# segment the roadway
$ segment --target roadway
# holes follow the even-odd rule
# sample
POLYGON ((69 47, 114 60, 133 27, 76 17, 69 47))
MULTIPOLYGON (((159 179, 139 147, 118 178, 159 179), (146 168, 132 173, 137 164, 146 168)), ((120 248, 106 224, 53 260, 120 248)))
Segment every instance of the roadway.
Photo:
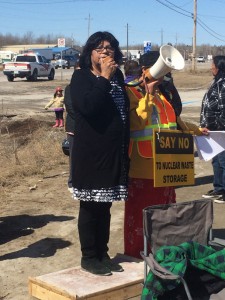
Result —
MULTIPOLYGON (((57 86, 61 86, 64 88, 70 81, 74 69, 56 69, 55 80, 51 81, 44 79, 39 79, 35 82, 29 82, 25 79, 16 78, 13 82, 8 82, 6 77, 1 71, 0 74, 1 93, 0 96, 0 115, 7 115, 29 114, 31 115, 37 112, 41 112, 46 104, 51 98, 57 86)), ((205 90, 178 90, 180 95, 183 103, 183 107, 200 107, 203 96, 204 96, 205 90)))

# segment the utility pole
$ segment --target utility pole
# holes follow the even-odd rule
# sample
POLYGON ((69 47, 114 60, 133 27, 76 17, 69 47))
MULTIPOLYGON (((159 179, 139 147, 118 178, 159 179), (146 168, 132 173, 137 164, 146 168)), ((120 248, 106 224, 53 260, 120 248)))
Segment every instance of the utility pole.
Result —
POLYGON ((161 29, 161 47, 163 44, 163 29, 161 29))
POLYGON ((128 59, 128 22, 127 24, 127 61, 128 59))
POLYGON ((192 52, 192 71, 195 72, 196 70, 196 33, 197 17, 197 0, 194 0, 194 11, 193 16, 194 26, 193 31, 192 52))
POLYGON ((90 35, 90 20, 91 22, 90 12, 88 18, 89 19, 85 18, 85 20, 88 20, 88 39, 90 35))
POLYGON ((177 32, 175 36, 175 42, 176 40, 175 44, 175 48, 177 48, 177 43, 178 39, 177 32))
POLYGON ((71 48, 73 48, 74 44, 74 42, 73 33, 71 36, 71 48))

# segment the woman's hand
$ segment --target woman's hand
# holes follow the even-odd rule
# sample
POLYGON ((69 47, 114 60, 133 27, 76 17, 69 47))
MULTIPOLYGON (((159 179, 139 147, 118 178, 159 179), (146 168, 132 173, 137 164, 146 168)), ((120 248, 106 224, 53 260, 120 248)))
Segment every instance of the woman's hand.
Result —
POLYGON ((203 135, 209 135, 209 130, 206 128, 199 128, 203 135))
POLYGON ((100 59, 101 71, 101 76, 105 77, 106 79, 110 80, 111 78, 114 74, 118 66, 112 57, 108 56, 107 56, 100 59))
POLYGON ((148 68, 144 66, 142 68, 142 75, 140 79, 143 80, 142 87, 146 87, 145 88, 146 93, 153 95, 154 95, 155 91, 156 90, 158 85, 162 83, 164 76, 160 78, 156 79, 152 77, 149 70, 150 70, 149 66, 148 68))
POLYGON ((154 95, 156 89, 159 84, 161 84, 162 80, 163 82, 163 76, 162 78, 156 79, 154 79, 148 82, 145 82, 145 89, 146 93, 148 93, 154 95))

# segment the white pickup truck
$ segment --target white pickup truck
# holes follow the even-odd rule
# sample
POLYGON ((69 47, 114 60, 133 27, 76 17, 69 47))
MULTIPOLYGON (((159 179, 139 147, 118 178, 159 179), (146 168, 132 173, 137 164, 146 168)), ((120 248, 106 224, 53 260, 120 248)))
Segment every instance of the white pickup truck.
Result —
POLYGON ((20 54, 15 57, 13 61, 9 62, 5 62, 3 65, 3 72, 7 77, 8 81, 12 81, 17 77, 21 78, 25 78, 29 81, 36 81, 38 77, 48 77, 49 80, 54 80, 55 73, 55 69, 53 64, 48 61, 45 57, 38 54, 39 53, 35 53, 31 52, 33 53, 28 53, 20 54))

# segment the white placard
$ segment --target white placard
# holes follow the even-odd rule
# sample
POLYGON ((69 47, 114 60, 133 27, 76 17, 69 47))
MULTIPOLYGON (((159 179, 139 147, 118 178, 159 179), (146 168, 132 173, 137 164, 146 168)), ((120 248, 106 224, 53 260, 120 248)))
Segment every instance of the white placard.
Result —
POLYGON ((65 38, 58 38, 58 47, 65 47, 65 38))
POLYGON ((194 138, 198 153, 199 158, 208 161, 221 152, 225 150, 225 131, 209 131, 209 135, 208 136, 204 135, 200 136, 195 136, 194 138))

